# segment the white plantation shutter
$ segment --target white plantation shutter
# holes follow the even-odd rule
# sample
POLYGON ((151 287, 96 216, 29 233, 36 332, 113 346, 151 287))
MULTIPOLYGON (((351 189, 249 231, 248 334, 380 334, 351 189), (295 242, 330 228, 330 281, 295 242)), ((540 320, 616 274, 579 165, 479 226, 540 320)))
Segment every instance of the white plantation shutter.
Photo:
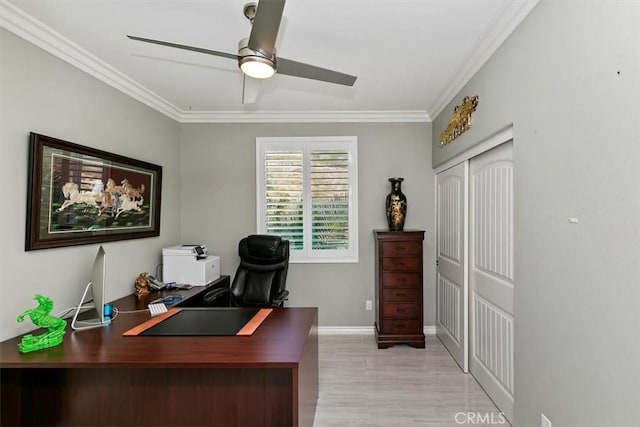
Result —
POLYGON ((279 235, 291 242, 291 262, 358 262, 357 229, 357 141, 355 137, 308 137, 304 138, 257 138, 256 150, 257 178, 258 233, 279 235))
POLYGON ((290 250, 303 250, 303 244, 303 155, 302 151, 267 151, 264 158, 265 172, 265 196, 264 200, 265 208, 265 234, 277 234, 290 241, 290 250))
POLYGON ((312 209, 311 213, 312 249, 349 249, 349 152, 345 150, 319 150, 310 152, 310 171, 311 201, 312 209))

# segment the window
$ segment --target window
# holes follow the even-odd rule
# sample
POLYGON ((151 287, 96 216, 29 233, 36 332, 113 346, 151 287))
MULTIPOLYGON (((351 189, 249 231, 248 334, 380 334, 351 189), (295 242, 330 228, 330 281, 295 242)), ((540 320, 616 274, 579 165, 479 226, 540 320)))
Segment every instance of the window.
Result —
POLYGON ((280 138, 257 138, 256 146, 257 166, 257 211, 258 233, 279 235, 289 240, 291 247, 291 262, 358 262, 357 193, 357 137, 286 137, 280 138))

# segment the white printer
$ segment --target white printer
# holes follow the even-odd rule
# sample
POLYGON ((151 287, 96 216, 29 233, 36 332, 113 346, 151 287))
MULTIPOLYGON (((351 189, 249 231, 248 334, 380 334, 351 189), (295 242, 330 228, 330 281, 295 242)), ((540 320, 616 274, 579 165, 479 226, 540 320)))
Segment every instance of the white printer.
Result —
POLYGON ((163 261, 163 280, 165 283, 174 282, 177 284, 187 284, 197 286, 204 286, 216 280, 220 277, 220 257, 207 255, 207 248, 203 245, 179 245, 168 247, 162 249, 163 261))

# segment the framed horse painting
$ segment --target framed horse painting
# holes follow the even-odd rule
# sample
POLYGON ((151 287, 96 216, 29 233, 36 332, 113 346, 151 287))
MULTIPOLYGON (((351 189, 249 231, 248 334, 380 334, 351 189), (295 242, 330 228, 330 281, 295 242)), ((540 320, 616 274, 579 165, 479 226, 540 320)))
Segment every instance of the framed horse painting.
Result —
POLYGON ((160 231, 160 212, 162 167, 157 165, 31 132, 30 137, 25 250, 31 250, 158 236, 160 231))

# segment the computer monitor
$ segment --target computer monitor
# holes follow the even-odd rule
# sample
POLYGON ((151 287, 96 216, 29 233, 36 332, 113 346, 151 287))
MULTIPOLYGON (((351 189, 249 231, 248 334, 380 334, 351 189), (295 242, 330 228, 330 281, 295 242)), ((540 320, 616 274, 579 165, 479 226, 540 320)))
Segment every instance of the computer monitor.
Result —
POLYGON ((105 318, 104 306, 106 302, 105 297, 106 269, 106 255, 102 246, 100 246, 93 263, 90 281, 86 286, 81 299, 76 309, 71 326, 75 330, 89 329, 104 326, 110 324, 110 318, 105 318), (83 317, 89 317, 93 316, 95 317, 86 319, 83 317), (77 319, 81 312, 81 319, 77 319), (86 309, 90 309, 91 313, 86 309))

